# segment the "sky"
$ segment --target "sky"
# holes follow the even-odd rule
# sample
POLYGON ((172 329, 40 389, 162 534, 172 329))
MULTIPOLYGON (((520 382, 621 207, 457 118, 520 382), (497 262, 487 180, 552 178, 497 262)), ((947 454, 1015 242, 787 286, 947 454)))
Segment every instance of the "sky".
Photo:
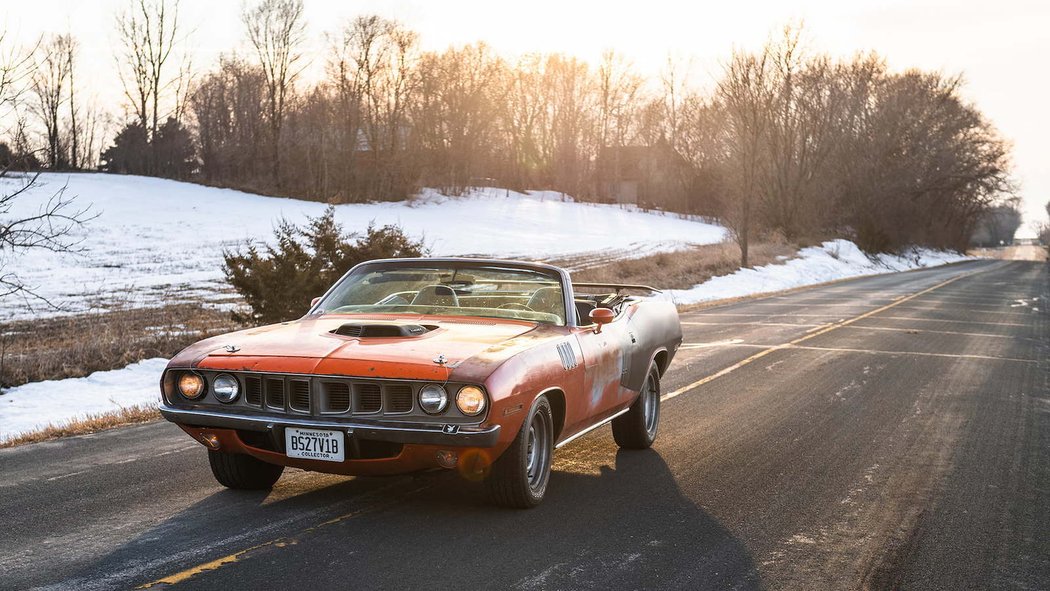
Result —
MULTIPOLYGON (((315 56, 310 72, 319 73, 323 65, 324 35, 354 16, 372 13, 399 20, 419 33, 423 49, 438 49, 482 40, 507 58, 530 52, 565 52, 594 62, 609 48, 627 57, 641 73, 655 77, 670 57, 689 66, 691 84, 701 88, 710 87, 732 49, 755 50, 786 24, 803 22, 809 49, 845 58, 859 51, 878 51, 895 71, 913 67, 963 75, 967 83, 964 94, 984 112, 1014 148, 1014 170, 1028 223, 1046 220, 1043 204, 1050 200, 1050 115, 1045 107, 1050 88, 1044 59, 1050 55, 1050 2, 1031 0, 913 0, 909 1, 775 0, 720 2, 541 0, 503 2, 496 0, 305 0, 310 49, 315 56)), ((119 100, 121 93, 114 63, 114 16, 129 0, 0 0, 0 25, 6 26, 11 39, 31 40, 43 33, 72 31, 82 45, 81 69, 93 83, 90 92, 107 102, 119 100)), ((180 10, 195 68, 207 69, 221 53, 244 47, 240 0, 181 0, 180 10)))

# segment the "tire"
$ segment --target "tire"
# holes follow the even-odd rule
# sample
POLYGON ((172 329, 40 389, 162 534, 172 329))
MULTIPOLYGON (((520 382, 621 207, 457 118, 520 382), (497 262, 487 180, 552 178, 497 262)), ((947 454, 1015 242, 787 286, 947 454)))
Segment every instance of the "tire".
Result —
POLYGON ((248 455, 209 450, 209 461, 213 475, 219 483, 231 489, 254 490, 266 490, 272 488, 282 474, 284 467, 264 462, 248 455))
POLYGON ((631 406, 628 412, 613 420, 612 427, 615 442, 620 448, 629 449, 648 449, 654 443, 659 427, 660 405, 660 375, 655 363, 650 368, 638 398, 631 406))
POLYGON ((550 402, 542 395, 534 403, 517 436, 510 446, 494 463, 486 482, 491 502, 502 507, 526 509, 538 506, 543 499, 549 480, 553 450, 553 423, 550 402))

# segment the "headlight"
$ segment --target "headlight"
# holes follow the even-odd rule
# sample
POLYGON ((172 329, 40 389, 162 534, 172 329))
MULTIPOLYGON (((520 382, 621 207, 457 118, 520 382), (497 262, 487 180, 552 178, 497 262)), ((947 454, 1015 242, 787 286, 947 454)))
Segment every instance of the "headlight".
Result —
POLYGON ((461 388, 457 394, 456 399, 457 408, 465 415, 470 416, 475 416, 483 412, 486 406, 486 398, 484 393, 479 387, 467 385, 461 388))
POLYGON ((236 378, 228 374, 221 374, 214 379, 212 385, 213 392, 218 400, 224 403, 229 403, 234 401, 239 394, 239 384, 236 378))
POLYGON ((183 372, 178 379, 178 389, 184 398, 193 399, 199 398, 204 393, 205 387, 205 383, 202 377, 194 373, 188 372, 183 372))
POLYGON ((448 394, 442 386, 435 384, 428 384, 421 389, 418 396, 420 405, 423 410, 430 414, 438 414, 446 409, 448 402, 448 394))

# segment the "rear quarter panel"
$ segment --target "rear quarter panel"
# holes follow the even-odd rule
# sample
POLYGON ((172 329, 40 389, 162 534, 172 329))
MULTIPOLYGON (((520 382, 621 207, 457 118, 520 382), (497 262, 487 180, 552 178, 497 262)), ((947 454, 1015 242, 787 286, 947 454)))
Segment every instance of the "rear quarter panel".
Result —
POLYGON ((661 374, 666 370, 683 340, 681 326, 676 307, 673 303, 659 300, 643 300, 633 304, 627 313, 628 347, 625 351, 626 370, 623 383, 624 387, 634 391, 640 391, 650 366, 659 357, 661 374))

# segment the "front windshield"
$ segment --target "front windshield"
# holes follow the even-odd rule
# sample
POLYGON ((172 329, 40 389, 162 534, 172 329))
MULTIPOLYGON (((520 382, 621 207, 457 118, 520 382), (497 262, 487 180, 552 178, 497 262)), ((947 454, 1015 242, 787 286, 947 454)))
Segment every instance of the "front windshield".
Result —
POLYGON ((558 276, 552 272, 485 265, 446 265, 421 263, 417 266, 398 264, 374 264, 364 265, 340 281, 335 288, 319 305, 314 312, 347 314, 392 313, 480 316, 535 321, 564 326, 566 317, 563 291, 558 276))

